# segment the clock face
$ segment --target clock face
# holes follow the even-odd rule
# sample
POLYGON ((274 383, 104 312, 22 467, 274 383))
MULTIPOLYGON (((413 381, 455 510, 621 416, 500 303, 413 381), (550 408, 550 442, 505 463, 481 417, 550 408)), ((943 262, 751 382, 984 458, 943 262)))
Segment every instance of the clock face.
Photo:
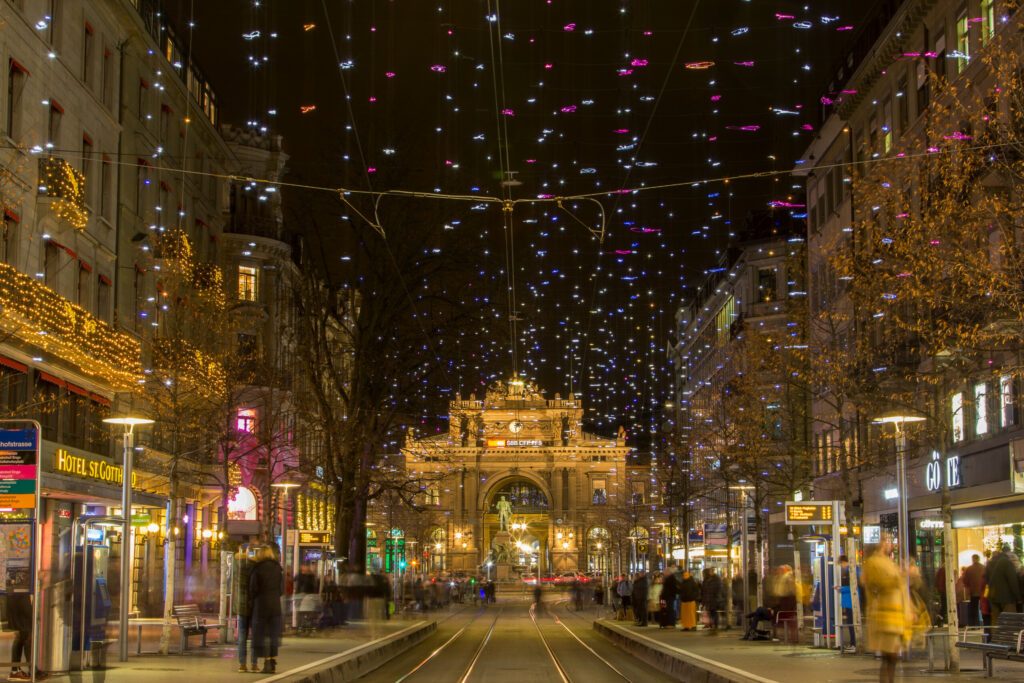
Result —
POLYGON ((509 431, 515 434, 520 432, 523 428, 523 424, 520 421, 516 420, 509 423, 508 427, 509 431))

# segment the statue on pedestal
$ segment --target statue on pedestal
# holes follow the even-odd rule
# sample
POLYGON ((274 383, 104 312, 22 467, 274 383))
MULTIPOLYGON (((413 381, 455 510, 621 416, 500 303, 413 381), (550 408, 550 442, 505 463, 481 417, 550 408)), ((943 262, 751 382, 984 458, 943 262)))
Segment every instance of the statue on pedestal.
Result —
POLYGON ((496 508, 499 519, 500 531, 508 531, 512 513, 512 506, 505 496, 501 496, 500 500, 496 504, 496 508))

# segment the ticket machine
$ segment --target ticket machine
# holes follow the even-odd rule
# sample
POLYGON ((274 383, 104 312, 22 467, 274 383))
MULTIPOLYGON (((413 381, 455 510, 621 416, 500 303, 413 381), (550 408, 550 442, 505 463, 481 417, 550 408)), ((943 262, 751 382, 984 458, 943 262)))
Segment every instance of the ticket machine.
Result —
POLYGON ((81 668, 83 663, 95 665, 100 661, 96 657, 103 649, 100 644, 105 645, 107 625, 112 611, 112 604, 108 584, 108 569, 110 549, 102 535, 92 535, 102 529, 88 529, 91 538, 86 538, 84 543, 75 549, 76 570, 73 584, 72 655, 72 668, 81 668))

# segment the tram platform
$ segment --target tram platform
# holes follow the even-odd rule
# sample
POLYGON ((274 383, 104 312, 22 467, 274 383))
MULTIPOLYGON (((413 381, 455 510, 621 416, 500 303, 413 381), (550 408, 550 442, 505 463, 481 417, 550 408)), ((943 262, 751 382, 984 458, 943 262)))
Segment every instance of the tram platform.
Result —
MULTIPOLYGON (((679 680, 707 681, 711 683, 790 683, 797 681, 848 683, 877 680, 879 661, 872 655, 840 654, 836 651, 770 641, 743 641, 739 629, 721 630, 714 636, 705 631, 683 632, 677 629, 660 629, 656 626, 641 627, 609 619, 593 620, 593 628, 614 644, 679 680)), ((1024 682, 1024 665, 996 662, 995 678, 986 679, 979 657, 970 653, 961 653, 961 673, 954 674, 941 670, 930 670, 927 658, 916 656, 909 661, 901 661, 897 670, 897 680, 933 680, 949 682, 994 680, 1024 682)))

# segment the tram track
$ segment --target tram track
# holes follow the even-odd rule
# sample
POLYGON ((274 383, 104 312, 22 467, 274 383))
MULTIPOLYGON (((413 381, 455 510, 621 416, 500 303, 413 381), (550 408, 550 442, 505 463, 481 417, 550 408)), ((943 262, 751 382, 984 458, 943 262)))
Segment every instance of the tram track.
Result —
MULTIPOLYGON (((443 643, 432 651, 405 674, 395 680, 395 683, 405 683, 411 680, 415 680, 417 676, 423 669, 463 636, 480 617, 487 613, 483 608, 472 619, 472 620, 457 631, 443 643)), ((504 607, 500 607, 495 615, 484 636, 476 648, 469 662, 460 677, 456 679, 459 683, 466 683, 472 673, 493 633, 504 607)))
MULTIPOLYGON (((570 675, 568 667, 555 653, 548 638, 544 635, 537 618, 536 602, 530 606, 530 617, 547 653, 563 683, 574 683, 585 678, 582 675, 577 679, 570 675)), ((554 624, 560 627, 582 648, 617 676, 616 680, 621 680, 627 683, 633 683, 630 678, 611 662, 588 645, 552 611, 549 615, 553 620, 554 624)), ((585 679, 592 680, 592 673, 588 673, 585 679)))
POLYGON ((591 632, 585 616, 563 611, 562 604, 550 602, 538 607, 532 600, 514 598, 504 603, 440 619, 447 626, 433 640, 413 649, 366 676, 366 683, 585 683, 623 682, 667 683, 671 678, 613 647, 607 648, 604 640, 591 632))

